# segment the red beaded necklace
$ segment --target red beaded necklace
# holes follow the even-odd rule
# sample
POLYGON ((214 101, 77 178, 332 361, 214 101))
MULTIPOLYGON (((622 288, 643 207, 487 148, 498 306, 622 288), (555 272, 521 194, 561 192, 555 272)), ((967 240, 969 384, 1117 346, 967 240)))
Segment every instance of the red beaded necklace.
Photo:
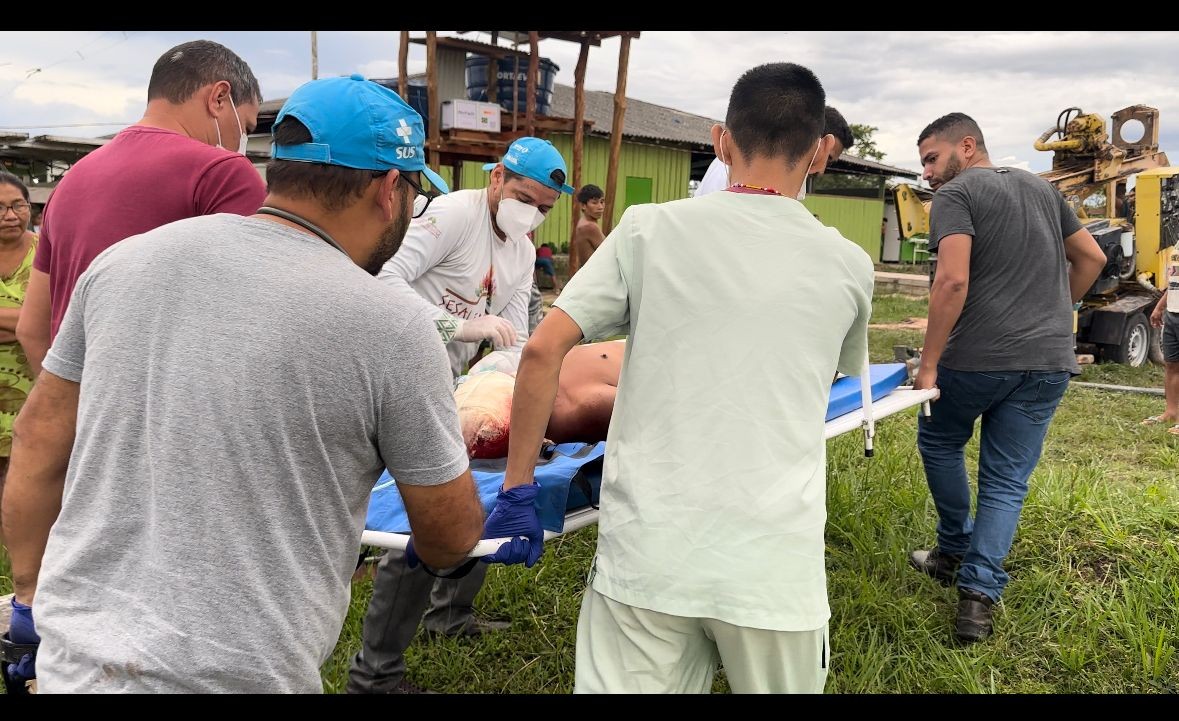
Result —
POLYGON ((770 187, 763 187, 742 183, 733 183, 727 190, 734 192, 748 192, 758 194, 771 194, 785 197, 789 197, 782 193, 770 187))

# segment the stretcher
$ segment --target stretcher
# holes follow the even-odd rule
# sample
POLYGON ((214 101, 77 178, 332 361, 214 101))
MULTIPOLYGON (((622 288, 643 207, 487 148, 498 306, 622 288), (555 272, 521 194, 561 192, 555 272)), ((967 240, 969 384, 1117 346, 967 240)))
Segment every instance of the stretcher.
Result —
MULTIPOLYGON (((541 487, 538 497, 538 513, 547 541, 597 522, 602 463, 605 453, 605 443, 567 443, 548 446, 541 453, 533 478, 541 487)), ((868 365, 860 376, 839 378, 832 385, 823 438, 828 439, 859 429, 863 433, 866 456, 872 456, 876 421, 902 411, 920 406, 925 416, 930 414, 929 403, 937 397, 937 389, 918 390, 900 385, 909 377, 904 363, 868 365)), ((364 545, 404 550, 409 538, 409 523, 394 481, 386 471, 374 487, 362 539, 364 545)), ((504 478, 506 459, 477 459, 471 461, 471 468, 485 512, 489 514, 504 478)), ((471 552, 470 557, 490 555, 509 539, 482 539, 471 552)))

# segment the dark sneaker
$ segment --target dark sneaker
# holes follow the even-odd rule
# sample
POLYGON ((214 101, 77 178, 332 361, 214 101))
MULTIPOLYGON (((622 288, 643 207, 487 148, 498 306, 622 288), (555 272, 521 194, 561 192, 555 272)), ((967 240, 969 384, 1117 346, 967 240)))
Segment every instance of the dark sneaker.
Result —
POLYGON ((390 694, 437 694, 437 692, 420 687, 403 677, 392 687, 385 691, 364 690, 350 680, 345 689, 345 694, 373 694, 377 693, 390 694))
POLYGON ((457 638, 470 637, 478 637, 488 633, 506 630, 511 627, 511 622, 485 619, 471 617, 464 626, 456 630, 443 633, 427 628, 423 630, 427 637, 447 636, 457 638))
POLYGON ((462 629, 448 635, 463 637, 477 637, 489 633, 506 630, 512 625, 509 621, 502 621, 483 619, 472 617, 462 629))
POLYGON ((941 553, 937 547, 930 550, 915 550, 909 554, 909 562, 912 567, 939 581, 943 585, 948 587, 954 584, 958 568, 962 561, 962 556, 941 553))
POLYGON ((959 588, 959 600, 955 625, 955 636, 964 643, 972 643, 986 640, 992 633, 993 628, 992 617, 992 607, 994 602, 985 594, 968 588, 959 588))

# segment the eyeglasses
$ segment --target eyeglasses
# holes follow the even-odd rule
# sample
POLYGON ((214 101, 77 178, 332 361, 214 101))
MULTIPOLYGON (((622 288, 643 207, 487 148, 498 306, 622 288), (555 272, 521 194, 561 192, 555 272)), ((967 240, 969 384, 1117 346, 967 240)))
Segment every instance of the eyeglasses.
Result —
POLYGON ((417 218, 422 216, 432 201, 441 194, 435 188, 428 191, 424 190, 417 182, 411 180, 404 174, 400 174, 399 178, 405 181, 417 194, 413 202, 413 207, 414 213, 412 217, 417 218))
POLYGON ((8 211, 11 210, 18 216, 29 211, 31 207, 30 203, 18 201, 18 202, 8 205, 0 204, 0 217, 7 215, 8 211))
MULTIPOLYGON (((415 196, 413 202, 413 214, 411 217, 415 219, 422 216, 425 212, 432 200, 442 194, 435 189, 427 191, 419 184, 407 177, 403 171, 398 177, 406 182, 415 192, 415 196)), ((378 178, 387 175, 389 171, 373 171, 373 177, 378 178)))

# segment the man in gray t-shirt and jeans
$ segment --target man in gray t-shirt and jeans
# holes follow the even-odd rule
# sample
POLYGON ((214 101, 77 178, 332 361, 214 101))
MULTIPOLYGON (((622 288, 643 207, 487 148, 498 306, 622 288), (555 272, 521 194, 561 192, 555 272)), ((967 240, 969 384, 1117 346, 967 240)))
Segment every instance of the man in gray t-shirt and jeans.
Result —
POLYGON ((475 545, 484 522, 459 428, 446 355, 427 306, 380 283, 373 277, 399 245, 420 197, 423 176, 444 193, 446 185, 424 166, 422 117, 389 89, 355 76, 315 80, 296 89, 276 117, 265 205, 252 217, 222 214, 182 220, 122 241, 98 256, 82 277, 37 383, 19 419, 2 513, 16 596, 24 614, 36 613, 36 673, 41 692, 322 692, 319 670, 336 643, 349 604, 350 582, 372 486, 386 466, 395 478, 413 529, 412 543, 422 562, 439 568, 458 565, 475 545))
POLYGON ((935 191, 930 217, 930 249, 938 258, 930 295, 928 326, 915 388, 940 388, 931 416, 919 425, 918 442, 928 482, 939 516, 936 548, 910 553, 910 565, 946 584, 957 582, 959 597, 955 633, 964 643, 982 640, 992 634, 991 608, 1009 580, 1002 566, 1012 544, 1030 476, 1037 463, 1049 424, 1072 376, 1080 372, 1074 355, 1073 306, 1089 289, 1105 263, 1104 254, 1059 193, 1045 180, 1024 170, 992 166, 979 127, 969 116, 954 112, 931 123, 919 136, 918 146, 926 180, 935 191), (964 451, 981 416, 977 511, 973 520, 964 451))

